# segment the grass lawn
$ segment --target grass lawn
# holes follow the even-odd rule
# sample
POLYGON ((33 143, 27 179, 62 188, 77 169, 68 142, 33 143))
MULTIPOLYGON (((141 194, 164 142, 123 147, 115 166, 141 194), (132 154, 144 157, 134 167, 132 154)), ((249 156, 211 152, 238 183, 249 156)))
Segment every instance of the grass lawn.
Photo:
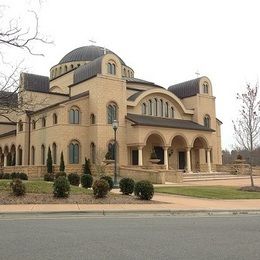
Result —
MULTIPOLYGON (((48 194, 52 194, 53 192, 53 182, 39 181, 23 181, 26 187, 26 192, 29 193, 35 193, 48 194)), ((88 189, 82 188, 75 186, 70 185, 71 189, 70 195, 71 194, 93 194, 93 191, 88 189)), ((10 184, 11 180, 0 180, 0 192, 4 191, 9 192, 11 191, 10 186, 10 184)))
POLYGON ((172 194, 177 195, 181 195, 195 197, 213 199, 260 199, 260 192, 256 192, 240 191, 238 187, 220 186, 184 186, 180 187, 156 187, 154 192, 172 194))

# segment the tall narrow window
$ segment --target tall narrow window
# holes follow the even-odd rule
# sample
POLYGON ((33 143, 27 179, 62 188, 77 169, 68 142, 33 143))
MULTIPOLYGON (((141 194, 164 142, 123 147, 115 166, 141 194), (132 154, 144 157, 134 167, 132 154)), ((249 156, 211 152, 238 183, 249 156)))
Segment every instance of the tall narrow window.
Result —
POLYGON ((158 116, 158 101, 155 97, 154 104, 154 115, 157 116, 158 116))
POLYGON ((146 103, 143 103, 142 106, 142 114, 145 115, 147 114, 147 108, 146 103))
POLYGON ((91 124, 95 124, 96 123, 95 116, 94 114, 91 114, 90 118, 91 124))
POLYGON ((171 118, 174 118, 174 109, 175 108, 171 107, 171 116, 170 114, 171 118))
POLYGON ((162 118, 164 114, 164 107, 163 109, 164 106, 163 101, 164 100, 160 99, 160 114, 162 118))
POLYGON ((112 64, 112 73, 110 74, 116 75, 116 68, 115 64, 112 64))
POLYGON ((115 143, 109 143, 108 146, 108 153, 110 154, 111 158, 111 160, 115 160, 115 143))
POLYGON ((152 108, 152 100, 149 100, 149 115, 152 115, 152 111, 153 113, 152 108))
POLYGON ((165 104, 165 117, 169 117, 169 106, 167 101, 165 104))
POLYGON ((67 65, 65 65, 64 69, 65 67, 65 72, 67 72, 68 68, 67 70, 67 65))
POLYGON ((112 124, 114 120, 118 119, 117 118, 117 106, 114 104, 109 104, 107 108, 107 120, 108 124, 112 124))
POLYGON ((52 151, 53 163, 56 164, 57 164, 57 147, 56 143, 53 143, 52 147, 52 151))
POLYGON ((71 108, 69 112, 69 122, 72 124, 79 124, 80 118, 80 113, 78 108, 71 108))
POLYGON ((31 165, 35 165, 35 148, 36 147, 32 146, 31 151, 31 165))
POLYGON ((203 93, 208 94, 208 84, 209 83, 205 82, 203 84, 203 93))
POLYGON ((35 130, 36 128, 36 124, 35 120, 32 120, 32 129, 35 130))
POLYGON ((54 113, 53 116, 53 124, 57 124, 58 122, 58 118, 56 113, 54 113))
POLYGON ((71 142, 69 146, 69 160, 70 164, 78 164, 79 162, 79 144, 76 142, 71 142))
POLYGON ((19 120, 18 127, 18 131, 20 131, 18 132, 23 131, 23 124, 22 120, 19 120))
POLYGON ((209 115, 206 115, 204 118, 204 126, 208 128, 210 128, 210 119, 209 115))
POLYGON ((46 118, 44 116, 42 119, 42 127, 45 127, 46 125, 46 118))
POLYGON ((113 64, 109 63, 107 65, 107 72, 110 74, 112 74, 112 65, 113 64))
POLYGON ((43 144, 41 147, 41 161, 42 165, 45 165, 46 161, 45 163, 45 147, 43 144))

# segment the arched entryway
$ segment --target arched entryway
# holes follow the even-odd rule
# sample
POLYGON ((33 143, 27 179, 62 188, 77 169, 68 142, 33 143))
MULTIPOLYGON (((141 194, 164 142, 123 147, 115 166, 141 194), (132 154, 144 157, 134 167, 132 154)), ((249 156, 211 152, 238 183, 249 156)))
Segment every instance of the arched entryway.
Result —
POLYGON ((185 137, 181 135, 177 135, 172 138, 171 146, 168 150, 169 164, 170 169, 179 170, 185 170, 187 167, 187 141, 185 137))
POLYGON ((206 139, 206 138, 199 136, 193 140, 193 143, 191 153, 191 158, 192 158, 191 162, 192 166, 192 170, 195 172, 206 171, 211 171, 210 162, 210 157, 208 161, 207 159, 207 155, 210 154, 210 151, 208 143, 206 139))
POLYGON ((157 158, 161 161, 158 162, 158 164, 164 164, 165 162, 164 158, 165 156, 164 152, 165 142, 163 138, 160 134, 156 133, 151 133, 146 139, 145 145, 143 149, 143 161, 144 165, 148 165, 151 164, 150 160, 153 153, 155 153, 157 158))

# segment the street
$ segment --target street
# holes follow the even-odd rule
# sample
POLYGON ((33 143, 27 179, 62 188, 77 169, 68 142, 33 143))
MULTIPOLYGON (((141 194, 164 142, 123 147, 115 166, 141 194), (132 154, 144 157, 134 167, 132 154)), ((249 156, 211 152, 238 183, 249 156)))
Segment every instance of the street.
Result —
POLYGON ((103 217, 72 214, 29 215, 20 215, 0 216, 0 258, 5 260, 12 259, 26 260, 35 259, 96 259, 100 260, 105 259, 229 259, 260 259, 260 216, 253 215, 198 216, 112 216, 103 217))

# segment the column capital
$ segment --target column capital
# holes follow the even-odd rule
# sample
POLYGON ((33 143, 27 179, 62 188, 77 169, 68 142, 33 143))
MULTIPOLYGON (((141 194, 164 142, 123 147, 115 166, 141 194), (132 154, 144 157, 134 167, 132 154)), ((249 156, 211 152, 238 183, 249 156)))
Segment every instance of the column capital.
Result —
POLYGON ((138 150, 141 150, 145 147, 143 145, 139 145, 137 146, 138 150))
POLYGON ((164 150, 168 150, 171 146, 170 145, 167 145, 163 146, 163 148, 164 150))
POLYGON ((186 151, 190 151, 192 148, 192 146, 187 146, 186 149, 186 151))

